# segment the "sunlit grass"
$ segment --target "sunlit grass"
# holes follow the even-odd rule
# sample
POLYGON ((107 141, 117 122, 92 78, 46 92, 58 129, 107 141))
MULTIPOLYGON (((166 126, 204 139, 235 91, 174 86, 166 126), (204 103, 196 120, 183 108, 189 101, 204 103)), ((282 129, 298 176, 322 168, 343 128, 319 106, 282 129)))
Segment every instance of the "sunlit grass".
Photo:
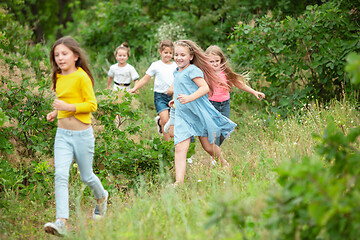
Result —
POLYGON ((312 133, 321 134, 329 118, 333 118, 345 132, 359 124, 359 112, 357 108, 346 102, 334 102, 327 106, 322 108, 316 104, 303 110, 300 116, 281 119, 275 116, 260 116, 256 113, 247 113, 242 115, 241 119, 234 119, 239 125, 237 129, 223 145, 222 149, 232 168, 230 172, 224 171, 219 165, 209 169, 209 156, 202 150, 198 140, 196 144, 196 152, 193 164, 188 164, 185 184, 175 189, 170 185, 173 181, 173 172, 165 173, 159 177, 160 182, 150 183, 143 182, 136 189, 123 195, 113 195, 107 218, 103 221, 95 223, 89 221, 84 230, 77 232, 70 236, 71 239, 86 239, 87 237, 97 239, 200 239, 243 239, 244 235, 249 239, 260 239, 266 235, 262 228, 263 224, 260 215, 265 203, 267 193, 276 184, 276 175, 272 170, 283 162, 292 159, 300 159, 306 155, 312 155, 317 142, 312 138, 312 133), (247 225, 245 229, 234 222, 233 217, 241 218, 241 213, 250 212, 252 216, 260 216, 254 220, 254 225, 247 225))
MULTIPOLYGON (((211 168, 209 156, 202 149, 198 140, 196 142, 196 152, 193 157, 193 163, 187 165, 185 184, 175 189, 171 185, 174 181, 174 170, 164 171, 153 181, 146 181, 140 178, 138 187, 125 192, 117 191, 111 192, 107 217, 102 221, 94 222, 91 217, 94 201, 88 187, 85 188, 76 172, 72 172, 70 183, 70 216, 69 225, 70 233, 67 239, 266 239, 262 215, 266 205, 267 192, 277 185, 274 169, 284 162, 293 159, 300 161, 303 156, 314 154, 314 146, 318 143, 311 135, 322 134, 329 118, 334 119, 340 129, 345 133, 360 124, 360 110, 358 105, 350 101, 334 101, 324 107, 315 103, 304 107, 287 118, 282 118, 278 115, 270 115, 251 110, 240 112, 232 111, 231 119, 238 125, 231 137, 224 142, 222 149, 226 158, 231 165, 231 171, 226 171, 217 165, 211 168), (241 221, 249 215, 254 217, 241 226, 241 221)), ((31 192, 27 198, 20 197, 19 189, 2 194, 0 216, 0 239, 52 239, 43 230, 43 225, 47 222, 55 219, 55 201, 53 193, 50 198, 46 196, 42 199, 34 199, 31 192)), ((141 91, 137 99, 141 104, 137 105, 143 112, 144 116, 141 121, 145 121, 147 127, 142 130, 139 138, 148 138, 157 133, 153 118, 156 114, 153 102, 153 79, 141 91)), ((152 59, 144 60, 139 66, 139 75, 143 76, 152 59)), ((33 192, 42 190, 34 188, 33 192)), ((102 85, 97 85, 99 91, 102 85)))

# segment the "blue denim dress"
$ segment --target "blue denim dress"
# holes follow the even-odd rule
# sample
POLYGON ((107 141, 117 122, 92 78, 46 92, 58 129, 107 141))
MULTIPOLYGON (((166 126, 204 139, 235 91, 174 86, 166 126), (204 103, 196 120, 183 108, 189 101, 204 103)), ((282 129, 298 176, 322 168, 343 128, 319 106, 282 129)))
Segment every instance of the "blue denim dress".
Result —
POLYGON ((197 67, 192 64, 179 73, 176 69, 174 73, 174 89, 175 111, 174 138, 174 143, 175 145, 193 136, 197 136, 208 137, 210 144, 214 143, 215 138, 222 136, 227 137, 231 134, 236 126, 236 124, 216 110, 214 106, 210 102, 207 94, 191 102, 182 105, 177 98, 179 94, 189 95, 196 91, 199 87, 191 80, 197 77, 204 78, 203 72, 197 67))

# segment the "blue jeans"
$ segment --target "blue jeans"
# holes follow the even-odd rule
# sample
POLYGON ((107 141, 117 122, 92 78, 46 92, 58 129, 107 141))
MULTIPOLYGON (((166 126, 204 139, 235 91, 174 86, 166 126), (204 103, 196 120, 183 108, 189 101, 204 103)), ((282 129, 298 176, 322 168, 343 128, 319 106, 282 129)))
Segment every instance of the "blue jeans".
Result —
MULTIPOLYGON (((222 102, 209 101, 212 103, 212 104, 220 113, 228 118, 230 118, 230 99, 222 102)), ((220 146, 223 142, 225 140, 224 136, 220 136, 219 138, 216 138, 215 143, 218 146, 220 146)))
POLYGON ((55 188, 56 210, 56 218, 62 218, 69 219, 69 193, 68 186, 69 172, 75 156, 75 158, 78 168, 80 172, 81 180, 90 187, 97 200, 105 196, 105 191, 100 180, 93 172, 93 167, 92 169, 95 142, 92 126, 86 130, 76 131, 59 128, 57 128, 54 147, 55 173, 55 188))
POLYGON ((169 104, 169 103, 172 99, 172 96, 167 95, 166 93, 162 93, 154 92, 154 103, 157 113, 158 114, 163 111, 168 110, 170 109, 169 104))

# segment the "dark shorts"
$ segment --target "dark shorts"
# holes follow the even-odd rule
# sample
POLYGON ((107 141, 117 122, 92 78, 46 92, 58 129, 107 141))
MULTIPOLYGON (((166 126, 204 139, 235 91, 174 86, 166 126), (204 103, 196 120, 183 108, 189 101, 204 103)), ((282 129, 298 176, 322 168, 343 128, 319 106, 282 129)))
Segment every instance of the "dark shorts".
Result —
POLYGON ((157 113, 158 114, 162 112, 163 111, 168 110, 170 109, 169 104, 169 103, 172 99, 172 96, 167 95, 166 93, 162 93, 154 92, 154 103, 157 113))

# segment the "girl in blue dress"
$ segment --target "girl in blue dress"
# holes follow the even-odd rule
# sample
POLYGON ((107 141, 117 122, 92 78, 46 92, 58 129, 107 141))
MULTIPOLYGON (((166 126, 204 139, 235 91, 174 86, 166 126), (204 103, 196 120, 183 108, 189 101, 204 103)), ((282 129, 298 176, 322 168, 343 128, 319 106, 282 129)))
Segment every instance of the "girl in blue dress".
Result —
POLYGON ((169 104, 174 105, 175 109, 174 141, 175 147, 175 164, 176 180, 175 185, 179 183, 183 183, 186 169, 186 157, 190 142, 191 136, 198 136, 203 149, 215 159, 220 160, 223 166, 228 166, 228 162, 224 159, 220 147, 214 144, 215 139, 221 136, 228 137, 232 132, 236 126, 236 124, 216 110, 207 97, 209 92, 211 96, 214 87, 218 84, 218 77, 207 56, 196 43, 189 40, 182 40, 175 42, 174 59, 178 67, 174 73, 174 100, 169 104))

